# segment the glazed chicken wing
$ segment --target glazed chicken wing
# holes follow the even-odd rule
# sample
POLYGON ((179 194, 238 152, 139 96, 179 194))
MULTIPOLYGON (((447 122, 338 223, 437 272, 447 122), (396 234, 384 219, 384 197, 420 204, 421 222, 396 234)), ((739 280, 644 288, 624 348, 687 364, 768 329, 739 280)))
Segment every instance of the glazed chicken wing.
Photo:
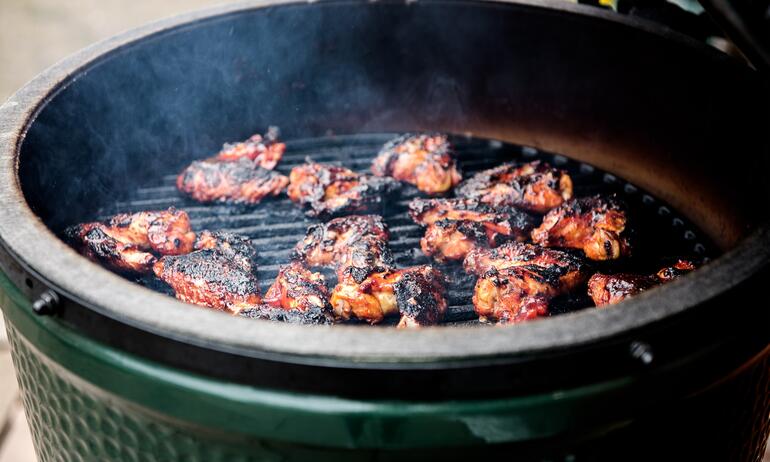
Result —
POLYGON ((404 135, 396 138, 385 144, 373 162, 372 173, 381 177, 388 176, 415 185, 420 190, 430 194, 444 193, 458 184, 462 180, 461 175, 457 168, 453 149, 445 135, 437 134, 421 134, 419 135, 404 135))
POLYGON ((398 183, 391 178, 383 178, 370 175, 360 175, 346 168, 338 166, 321 164, 308 161, 305 165, 294 167, 290 174, 290 181, 288 192, 290 199, 296 203, 309 207, 308 215, 326 218, 337 215, 363 211, 382 203, 384 197, 398 188, 398 183))
POLYGON ((144 211, 131 214, 117 214, 105 223, 97 222, 75 225, 65 230, 65 235, 82 253, 90 258, 100 261, 117 270, 131 272, 148 272, 154 260, 153 253, 160 255, 174 255, 186 253, 192 250, 196 234, 191 230, 189 218, 186 212, 171 208, 163 211, 144 211))
POLYGON ((261 301, 257 279, 252 272, 244 270, 237 262, 214 249, 203 249, 184 255, 163 257, 153 265, 155 275, 171 286, 179 300, 189 303, 226 311, 235 314, 244 309, 257 305, 261 301))
POLYGON ((446 310, 444 279, 442 274, 430 266, 418 266, 399 270, 389 270, 372 274, 360 282, 348 274, 343 274, 331 297, 331 304, 336 317, 345 320, 354 318, 374 324, 381 322, 385 317, 401 313, 402 317, 398 327, 413 327, 432 324, 441 321, 446 310))
POLYGON ((148 273, 156 261, 156 256, 146 251, 142 250, 136 245, 122 242, 109 235, 106 230, 108 229, 105 225, 98 223, 92 223, 70 228, 67 232, 68 237, 78 248, 83 255, 94 261, 99 262, 121 273, 148 273))
POLYGON ((374 237, 385 242, 390 238, 386 225, 381 216, 377 215, 353 215, 334 219, 326 223, 316 224, 309 227, 303 240, 298 243, 294 252, 294 257, 303 261, 312 266, 318 266, 337 265, 347 258, 352 246, 357 242, 366 237, 374 237))
POLYGON ((410 204, 410 215, 418 224, 427 225, 425 236, 421 240, 421 247, 426 256, 432 256, 441 263, 450 260, 462 260, 474 246, 494 247, 507 240, 523 240, 534 226, 534 218, 527 213, 505 206, 493 207, 471 199, 415 199, 410 204))
POLYGON ((497 206, 504 205, 513 206, 539 213, 544 213, 570 199, 573 194, 572 180, 566 172, 552 167, 546 163, 537 161, 518 165, 509 163, 480 172, 462 183, 456 190, 458 196, 478 200, 485 203, 497 206))
POLYGON ((289 181, 287 177, 274 171, 265 169, 246 157, 231 161, 217 161, 207 160, 194 162, 183 171, 177 178, 177 188, 197 201, 205 203, 217 202, 255 204, 268 196, 277 196, 288 185, 289 181))
POLYGON ((494 320, 503 323, 514 323, 549 315, 548 307, 551 299, 572 290, 584 282, 586 277, 584 264, 580 258, 570 253, 529 244, 511 242, 494 249, 476 248, 469 253, 464 264, 466 271, 479 276, 474 292, 473 301, 476 312, 482 321, 494 320))
POLYGON ((247 158, 258 166, 269 170, 273 170, 282 157, 285 151, 286 145, 278 141, 278 127, 269 127, 267 133, 263 136, 259 134, 255 134, 245 141, 241 142, 224 144, 222 150, 209 160, 226 162, 239 160, 243 158, 247 158))
POLYGON ((604 197, 598 195, 590 197, 572 200, 553 210, 545 216, 541 225, 532 232, 532 241, 547 247, 561 247, 574 248, 583 250, 587 257, 593 260, 610 260, 626 256, 630 253, 630 247, 626 237, 621 235, 625 230, 627 221, 626 212, 623 206, 614 196, 604 197))
POLYGON ((263 303, 270 306, 287 310, 309 311, 314 310, 330 310, 329 295, 324 276, 319 273, 311 272, 299 262, 293 262, 280 268, 278 275, 273 284, 266 293, 263 299, 263 303))
POLYGON ((596 273, 588 280, 588 294, 593 300, 597 307, 602 307, 620 302, 631 296, 635 295, 660 284, 670 281, 696 268, 691 261, 680 260, 672 266, 663 268, 654 275, 646 275, 625 273, 611 274, 596 273))

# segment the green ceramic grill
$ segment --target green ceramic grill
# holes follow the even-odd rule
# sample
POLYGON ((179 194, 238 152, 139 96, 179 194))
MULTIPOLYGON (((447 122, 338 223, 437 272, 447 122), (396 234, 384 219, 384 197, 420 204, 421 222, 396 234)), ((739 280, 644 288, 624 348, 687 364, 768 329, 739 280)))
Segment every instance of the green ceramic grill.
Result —
MULTIPOLYGON (((26 412, 40 461, 487 460, 577 461, 590 460, 760 460, 770 423, 770 312, 766 298, 770 241, 766 189, 768 101, 764 74, 689 37, 644 20, 581 5, 485 1, 351 2, 249 2, 162 21, 92 46, 44 72, 0 107, 0 296, 26 412), (494 326, 479 323, 467 298, 472 287, 452 272, 446 323, 414 330, 358 325, 298 325, 237 318, 180 303, 151 280, 125 280, 80 256, 60 239, 64 227, 121 211, 175 207, 187 210, 195 223, 248 235, 259 252, 259 280, 266 287, 310 222, 286 198, 257 209, 200 206, 177 194, 173 178, 188 163, 267 125, 279 125, 288 148, 279 171, 309 158, 365 170, 381 144, 396 133, 431 130, 451 133, 465 174, 508 160, 544 159, 569 171, 583 190, 618 193, 639 212, 638 231, 651 255, 693 254, 709 261, 695 272, 607 309, 571 310, 567 300, 560 315, 518 325, 494 326)), ((405 219, 403 197, 384 206, 396 259, 403 264, 419 263, 419 230, 405 219)))

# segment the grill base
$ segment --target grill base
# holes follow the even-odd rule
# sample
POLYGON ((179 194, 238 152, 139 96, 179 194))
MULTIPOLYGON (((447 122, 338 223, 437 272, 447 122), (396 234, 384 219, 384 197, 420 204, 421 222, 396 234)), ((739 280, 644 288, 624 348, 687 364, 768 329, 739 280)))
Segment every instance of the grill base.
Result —
MULTIPOLYGON (((573 179, 576 197, 598 194, 617 194, 628 204, 634 256, 626 261, 609 263, 593 263, 596 270, 653 272, 678 258, 705 259, 713 254, 713 246, 686 220, 667 205, 629 183, 587 164, 576 162, 564 156, 540 151, 528 147, 464 136, 453 136, 449 139, 455 146, 464 178, 504 162, 541 160, 568 171, 573 179)), ((113 207, 99 211, 99 218, 103 219, 117 213, 174 207, 187 211, 195 230, 211 229, 232 232, 249 236, 258 252, 258 278, 263 294, 272 283, 281 265, 286 264, 296 243, 304 237, 307 227, 318 220, 306 217, 303 210, 283 195, 276 199, 268 199, 254 206, 219 204, 203 205, 181 195, 175 187, 176 174, 163 176, 161 183, 141 186, 127 200, 116 202, 113 207)), ((424 232, 407 214, 409 201, 423 194, 414 187, 403 183, 403 188, 380 208, 370 211, 383 216, 391 232, 390 246, 399 267, 432 263, 445 273, 448 281, 446 325, 479 324, 471 300, 475 278, 465 273, 460 263, 438 264, 421 253, 419 241, 424 232)), ((285 174, 308 158, 321 163, 337 163, 361 173, 369 172, 372 161, 383 144, 397 135, 389 133, 339 136, 287 141, 286 153, 276 169, 285 174)), ((551 314, 559 314, 593 306, 584 289, 552 301, 551 314)), ((141 285, 173 296, 173 290, 151 275, 134 279, 141 285)), ((322 269, 330 288, 336 284, 336 276, 331 269, 322 269)), ((380 325, 393 325, 398 319, 390 319, 380 325)))

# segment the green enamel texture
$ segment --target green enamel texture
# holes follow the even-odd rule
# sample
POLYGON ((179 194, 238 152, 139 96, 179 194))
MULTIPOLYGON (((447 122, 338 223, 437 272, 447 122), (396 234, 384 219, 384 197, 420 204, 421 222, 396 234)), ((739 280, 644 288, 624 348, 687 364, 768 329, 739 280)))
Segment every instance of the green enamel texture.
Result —
POLYGON ((197 454, 188 460, 240 460, 234 454, 261 454, 259 460, 264 460, 266 448, 284 455, 313 448, 339 457, 343 449, 399 450, 455 446, 468 447, 529 440, 562 435, 571 429, 594 435, 623 424, 618 403, 628 400, 629 381, 621 380, 560 392, 516 398, 481 401, 427 402, 363 401, 277 391, 218 381, 153 363, 84 338, 51 317, 33 315, 29 301, 0 272, 0 304, 5 312, 24 401, 42 460, 62 460, 57 456, 46 457, 46 447, 72 447, 74 452, 97 451, 98 455, 83 460, 185 460, 171 454, 197 454), (131 458, 125 445, 138 454, 146 450, 157 458, 131 458))

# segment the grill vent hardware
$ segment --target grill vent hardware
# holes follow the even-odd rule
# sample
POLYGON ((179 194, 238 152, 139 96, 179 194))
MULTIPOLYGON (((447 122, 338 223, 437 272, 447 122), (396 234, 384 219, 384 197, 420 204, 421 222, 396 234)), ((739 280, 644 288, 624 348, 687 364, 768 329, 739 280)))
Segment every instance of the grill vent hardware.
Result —
POLYGON ((32 310, 38 315, 50 315, 55 313, 59 306, 60 301, 58 295, 52 290, 45 290, 32 304, 32 310))
MULTIPOLYGON (((498 141, 453 135, 450 140, 455 146, 463 176, 467 178, 476 172, 510 161, 528 162, 539 159, 568 171, 573 178, 576 196, 616 193, 629 205, 636 254, 629 265, 612 267, 632 271, 653 272, 677 257, 700 258, 711 256, 713 247, 690 223, 670 207, 633 185, 590 165, 577 162, 567 157, 498 141), (663 206, 669 213, 658 213, 663 206)), ((127 200, 116 202, 112 208, 100 210, 95 218, 104 219, 116 213, 175 207, 187 211, 195 231, 206 229, 233 232, 249 236, 258 253, 258 278, 263 294, 272 283, 280 266, 288 262, 294 246, 303 237, 308 226, 318 221, 304 216, 304 211, 283 195, 276 199, 267 199, 255 206, 197 203, 181 195, 175 188, 176 175, 166 175, 153 183, 137 188, 127 200)), ((384 203, 381 209, 370 212, 383 214, 391 233, 390 245, 398 267, 433 263, 448 277, 446 325, 478 323, 471 300, 475 278, 465 273, 460 264, 438 265, 422 254, 419 243, 424 231, 406 214, 409 201, 423 194, 405 183, 400 192, 384 203)), ((308 157, 317 162, 341 164, 358 172, 368 172, 372 161, 382 145, 398 134, 366 134, 287 141, 286 153, 276 169, 287 175, 292 167, 303 164, 308 157)), ((552 313, 559 314, 593 305, 583 290, 552 301, 552 313)), ((142 276, 135 281, 154 290, 173 295, 169 287, 151 276, 142 276)), ((322 269, 330 288, 337 282, 334 270, 322 269)), ((598 270, 606 267, 596 264, 598 270)))

